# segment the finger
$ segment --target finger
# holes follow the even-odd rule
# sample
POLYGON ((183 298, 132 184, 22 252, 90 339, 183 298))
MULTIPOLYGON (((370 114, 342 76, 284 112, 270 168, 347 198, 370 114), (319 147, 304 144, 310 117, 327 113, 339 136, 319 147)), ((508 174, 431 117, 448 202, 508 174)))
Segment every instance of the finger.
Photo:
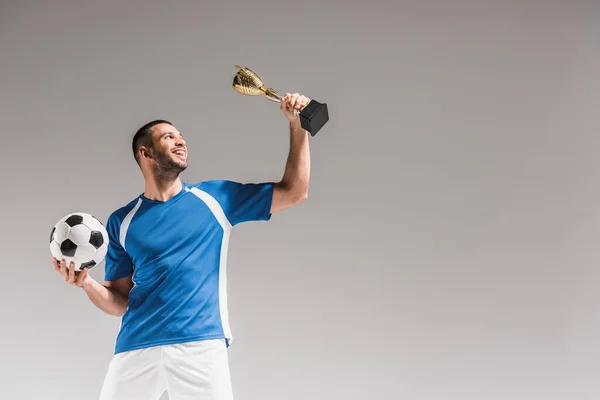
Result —
POLYGON ((71 262, 69 266, 69 283, 71 283, 71 284, 75 282, 75 267, 74 262, 71 262))
POLYGON ((59 267, 58 262, 56 258, 54 257, 52 257, 53 266, 55 270, 55 271, 60 272, 60 265, 59 267))
POLYGON ((287 104, 289 96, 289 93, 286 93, 281 100, 280 107, 281 110, 286 110, 287 108, 287 104))
POLYGON ((296 106, 298 99, 301 96, 297 93, 295 93, 291 95, 289 103, 290 103, 290 109, 293 110, 296 106))
POLYGON ((78 286, 82 286, 83 282, 87 275, 87 268, 83 268, 79 273, 76 280, 75 284, 78 286))
POLYGON ((68 277, 66 265, 66 260, 64 259, 61 260, 60 268, 60 272, 66 282, 68 279, 68 277))
POLYGON ((290 111, 293 103, 293 95, 288 93, 287 93, 285 98, 285 102, 284 106, 286 111, 290 111))
POLYGON ((303 106, 306 99, 306 97, 304 96, 298 96, 295 101, 294 106, 294 108, 299 109, 303 106))

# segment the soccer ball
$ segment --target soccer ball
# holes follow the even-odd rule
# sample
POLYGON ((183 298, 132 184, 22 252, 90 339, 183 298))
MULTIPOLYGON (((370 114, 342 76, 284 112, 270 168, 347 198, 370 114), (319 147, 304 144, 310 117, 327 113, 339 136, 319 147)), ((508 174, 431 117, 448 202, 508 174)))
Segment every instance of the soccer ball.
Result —
POLYGON ((67 268, 73 261, 75 266, 75 270, 78 271, 85 267, 89 269, 93 268, 105 258, 109 241, 107 232, 103 224, 95 217, 87 213, 80 212, 76 212, 65 215, 53 226, 50 236, 50 249, 52 256, 56 258, 59 263, 64 258, 67 263, 67 268))

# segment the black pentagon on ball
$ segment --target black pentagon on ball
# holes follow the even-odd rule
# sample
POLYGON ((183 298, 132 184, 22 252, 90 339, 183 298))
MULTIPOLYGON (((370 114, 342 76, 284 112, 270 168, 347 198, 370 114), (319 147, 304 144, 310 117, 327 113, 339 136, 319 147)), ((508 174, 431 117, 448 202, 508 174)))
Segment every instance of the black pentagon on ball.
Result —
POLYGON ((69 239, 67 239, 61 243, 60 248, 62 254, 69 257, 73 257, 78 246, 69 239))
POLYGON ((83 221, 83 217, 80 215, 75 214, 66 219, 65 223, 72 227, 76 225, 81 224, 83 221))
POLYGON ((56 227, 53 227, 50 235, 50 242, 52 242, 54 233, 56 229, 56 227))
POLYGON ((80 269, 83 269, 84 267, 91 268, 95 266, 96 264, 97 263, 93 260, 81 264, 80 269))
POLYGON ((96 249, 100 247, 104 242, 104 239, 102 233, 98 231, 92 231, 91 234, 89 243, 93 245, 96 249))

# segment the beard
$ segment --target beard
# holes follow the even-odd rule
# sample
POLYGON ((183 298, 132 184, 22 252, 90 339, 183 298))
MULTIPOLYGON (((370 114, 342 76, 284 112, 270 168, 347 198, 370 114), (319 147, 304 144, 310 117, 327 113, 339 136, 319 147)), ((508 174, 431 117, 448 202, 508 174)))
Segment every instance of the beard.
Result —
POLYGON ((187 162, 182 160, 176 159, 172 153, 164 153, 154 150, 154 161, 153 168, 157 179, 164 181, 168 181, 176 179, 182 171, 183 172, 187 167, 187 162))

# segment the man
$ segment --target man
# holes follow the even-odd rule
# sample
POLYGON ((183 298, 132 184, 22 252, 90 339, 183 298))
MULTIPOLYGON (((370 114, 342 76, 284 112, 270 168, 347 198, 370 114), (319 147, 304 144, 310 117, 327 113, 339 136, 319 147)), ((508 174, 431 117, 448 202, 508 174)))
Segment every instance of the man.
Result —
POLYGON ((135 158, 145 178, 145 192, 110 215, 106 225, 110 240, 105 262, 105 283, 101 284, 88 275, 87 270, 76 272, 73 267, 53 258, 54 267, 68 283, 84 289, 91 301, 104 312, 122 318, 113 358, 108 368, 100 396, 100 400, 158 400, 166 389, 171 400, 232 400, 227 350, 232 339, 228 317, 226 263, 229 235, 232 227, 243 221, 269 221, 271 214, 288 208, 305 200, 308 192, 310 169, 309 137, 294 112, 309 103, 305 96, 287 93, 279 106, 289 121, 290 151, 281 181, 246 184, 223 180, 205 181, 195 184, 183 183, 178 175, 187 168, 187 147, 183 136, 170 122, 162 120, 149 122, 135 134, 132 145, 135 158))

